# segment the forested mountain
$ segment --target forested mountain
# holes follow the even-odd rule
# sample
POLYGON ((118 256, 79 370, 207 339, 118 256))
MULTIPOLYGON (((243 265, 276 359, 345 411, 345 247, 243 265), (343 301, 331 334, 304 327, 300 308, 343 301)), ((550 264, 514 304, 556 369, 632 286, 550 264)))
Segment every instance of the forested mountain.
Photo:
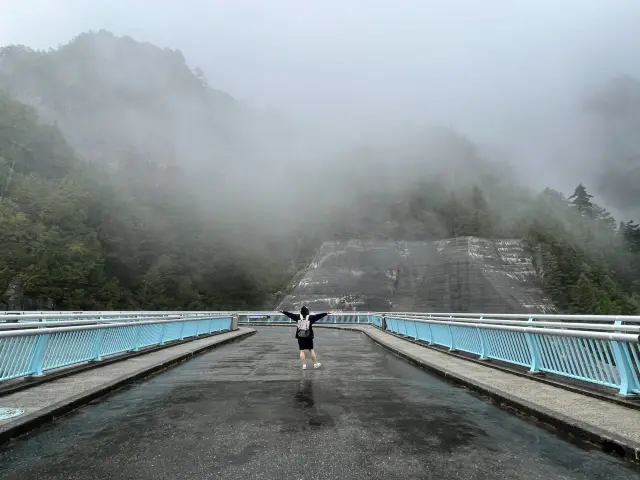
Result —
POLYGON ((84 34, 56 50, 41 53, 18 45, 0 49, 0 87, 4 90, 0 112, 0 166, 5 206, 24 220, 22 236, 3 235, 2 241, 13 245, 0 251, 0 302, 12 308, 43 307, 54 303, 59 308, 229 308, 261 305, 274 282, 286 281, 294 267, 281 260, 287 244, 272 245, 246 234, 250 220, 238 221, 248 206, 238 195, 246 170, 259 170, 269 158, 268 143, 287 131, 285 125, 249 111, 227 95, 209 87, 201 72, 189 70, 181 53, 100 32, 84 34), (86 236, 81 266, 64 261, 74 237, 57 238, 71 233, 86 236), (59 200, 67 210, 63 221, 48 214, 59 200), (38 246, 28 243, 46 239, 55 243, 38 246))
MULTIPOLYGON (((262 280, 270 264, 244 251, 242 255, 216 234, 216 227, 193 216, 193 199, 172 197, 169 189, 130 188, 113 183, 104 168, 78 160, 57 127, 39 124, 33 109, 0 95, 0 289, 3 303, 12 308, 45 307, 95 309, 120 308, 170 309, 175 308, 241 308, 260 304, 272 286, 262 280)), ((271 279, 279 277, 272 268, 271 279)))
MULTIPOLYGON (((0 50, 0 223, 0 304, 6 308, 141 309, 223 309, 268 307, 323 240, 357 238, 421 240, 465 236, 527 239, 546 287, 560 311, 587 313, 638 313, 640 228, 634 221, 620 224, 596 202, 581 183, 569 198, 549 189, 539 193, 515 184, 506 166, 486 160, 471 141, 449 129, 434 127, 388 133, 333 155, 318 149, 284 119, 256 112, 211 87, 200 71, 188 68, 181 53, 100 32, 81 35, 58 49, 42 53, 17 45, 0 50)), ((612 185, 637 167, 613 169, 612 185)))

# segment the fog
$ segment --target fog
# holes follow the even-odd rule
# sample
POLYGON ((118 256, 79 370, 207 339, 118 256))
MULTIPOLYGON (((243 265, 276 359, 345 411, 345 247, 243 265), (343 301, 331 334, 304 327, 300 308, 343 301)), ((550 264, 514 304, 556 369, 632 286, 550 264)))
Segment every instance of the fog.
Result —
MULTIPOLYGON (((181 2, 150 0, 64 0, 0 0, 0 45, 22 44, 41 49, 54 48, 84 31, 102 29, 183 52, 189 66, 202 68, 211 86, 229 94, 246 106, 279 117, 278 133, 260 132, 262 124, 256 123, 253 134, 263 137, 259 153, 244 151, 243 157, 259 156, 252 177, 243 166, 225 172, 227 181, 240 182, 248 194, 242 219, 254 221, 270 208, 292 217, 311 213, 295 206, 283 212, 281 200, 293 192, 282 185, 304 185, 293 194, 323 190, 323 209, 350 201, 344 182, 333 182, 325 170, 344 166, 345 158, 353 160, 359 148, 388 139, 386 159, 404 166, 400 159, 416 157, 406 131, 418 132, 426 125, 448 126, 478 145, 477 155, 508 162, 516 170, 516 177, 536 188, 550 186, 567 192, 579 182, 597 183, 604 166, 583 107, 586 98, 610 79, 623 75, 640 76, 640 28, 640 3, 628 0, 453 1, 429 0, 329 0, 325 2, 185 0, 181 2)), ((383 184, 384 176, 378 168, 368 163, 354 174, 364 183, 383 184)))

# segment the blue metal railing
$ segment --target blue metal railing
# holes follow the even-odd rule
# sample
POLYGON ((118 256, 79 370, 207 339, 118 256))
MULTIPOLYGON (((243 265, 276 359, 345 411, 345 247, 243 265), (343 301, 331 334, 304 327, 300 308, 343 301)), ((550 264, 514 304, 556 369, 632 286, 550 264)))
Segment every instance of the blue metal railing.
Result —
MULTIPOLYGON (((640 348, 637 340, 640 329, 640 317, 538 315, 534 317, 517 314, 336 312, 318 321, 319 325, 344 324, 367 324, 431 344, 476 355, 481 359, 493 359, 524 367, 533 372, 544 372, 616 389, 623 395, 640 395, 640 348)), ((21 312, 19 320, 27 323, 0 323, 0 381, 27 375, 39 375, 49 370, 72 365, 183 338, 193 338, 200 334, 232 328, 234 316, 242 324, 292 324, 291 320, 278 312, 64 312, 52 314, 21 312)), ((3 317, 15 322, 16 314, 3 317)))
POLYGON ((619 320, 614 325, 594 324, 556 323, 551 327, 533 322, 519 322, 509 321, 506 325, 493 320, 462 318, 409 318, 386 316, 386 327, 388 331, 448 348, 452 351, 461 351, 477 355, 481 359, 494 359, 528 368, 532 372, 545 372, 617 389, 621 395, 640 394, 640 352, 638 326, 623 326, 619 320), (573 325, 573 330, 564 329, 568 325, 573 325))
POLYGON ((125 323, 113 322, 109 324, 0 331, 0 381, 27 376, 38 376, 48 371, 91 361, 98 361, 105 357, 117 354, 134 351, 172 341, 196 337, 200 335, 232 329, 232 315, 228 316, 176 318, 167 320, 145 321, 125 323))

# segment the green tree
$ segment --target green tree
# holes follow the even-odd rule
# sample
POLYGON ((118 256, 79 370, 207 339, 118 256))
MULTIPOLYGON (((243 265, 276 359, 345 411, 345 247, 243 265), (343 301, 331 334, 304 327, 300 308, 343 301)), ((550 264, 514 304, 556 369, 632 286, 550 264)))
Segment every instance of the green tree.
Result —
POLYGON ((569 200, 571 200, 571 204, 582 214, 591 218, 594 214, 593 209, 593 205, 590 199, 594 197, 588 193, 586 189, 581 182, 576 188, 572 196, 569 197, 569 200))

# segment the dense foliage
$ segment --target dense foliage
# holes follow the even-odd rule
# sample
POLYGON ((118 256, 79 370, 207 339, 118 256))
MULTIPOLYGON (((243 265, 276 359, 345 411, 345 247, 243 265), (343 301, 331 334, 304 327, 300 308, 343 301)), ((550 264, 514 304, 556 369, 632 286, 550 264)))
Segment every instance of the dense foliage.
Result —
POLYGON ((61 134, 55 127, 39 124, 32 109, 0 95, 0 286, 3 304, 11 308, 23 308, 106 309, 130 308, 153 309, 247 308, 263 304, 266 294, 288 279, 266 262, 245 252, 241 255, 216 234, 216 227, 193 215, 194 205, 183 195, 172 195, 169 185, 159 184, 153 187, 134 181, 145 176, 140 172, 129 171, 132 184, 116 183, 109 172, 95 165, 79 161, 61 134))

